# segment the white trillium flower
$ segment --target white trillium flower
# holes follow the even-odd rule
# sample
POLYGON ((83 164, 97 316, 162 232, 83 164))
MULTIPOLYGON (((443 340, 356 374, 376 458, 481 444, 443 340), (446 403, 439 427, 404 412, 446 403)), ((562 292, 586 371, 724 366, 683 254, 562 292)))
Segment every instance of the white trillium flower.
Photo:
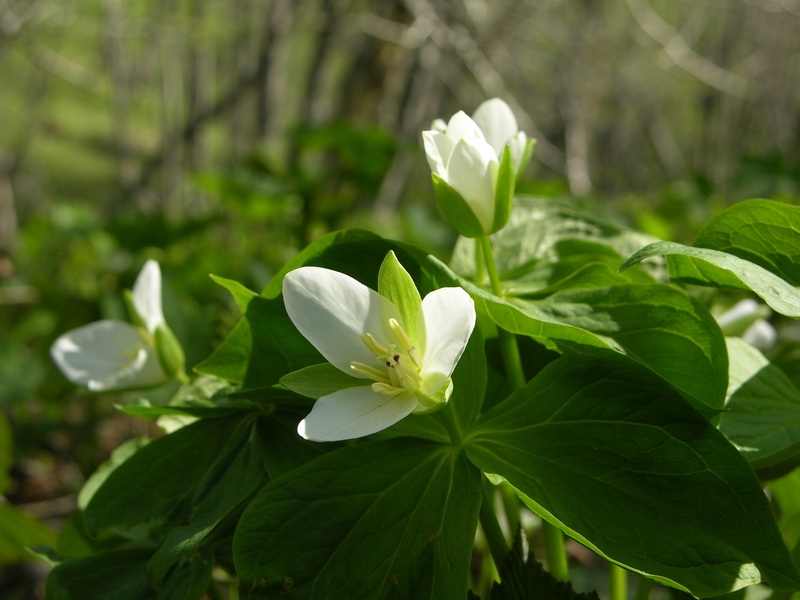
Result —
POLYGON ((140 272, 132 289, 132 301, 134 309, 144 324, 144 329, 125 322, 110 320, 102 320, 70 331, 57 338, 51 347, 51 356, 62 373, 75 384, 85 386, 92 391, 100 392, 113 390, 150 387, 164 382, 167 378, 156 349, 154 339, 158 328, 165 325, 161 303, 161 273, 157 262, 149 259, 140 272))
POLYGON ((283 283, 283 294, 287 313, 300 332, 334 367, 358 379, 372 381, 371 385, 356 385, 319 397, 310 414, 298 425, 298 433, 304 438, 317 441, 333 441, 362 437, 387 428, 413 412, 422 413, 432 410, 446 402, 452 389, 451 375, 466 346, 475 324, 474 303, 462 288, 442 288, 428 294, 422 301, 415 329, 416 339, 410 339, 398 308, 388 299, 345 274, 319 267, 302 267, 287 274, 283 283))
MULTIPOLYGON (((470 119, 462 110, 453 115, 446 125, 441 119, 435 120, 431 129, 422 133, 425 152, 431 171, 460 195, 475 215, 484 233, 491 233, 499 228, 495 220, 498 178, 502 158, 506 145, 510 152, 514 176, 523 167, 529 150, 528 138, 524 132, 519 131, 515 117, 506 103, 496 97, 481 104, 470 119)), ((511 182, 513 194, 513 177, 511 182)))

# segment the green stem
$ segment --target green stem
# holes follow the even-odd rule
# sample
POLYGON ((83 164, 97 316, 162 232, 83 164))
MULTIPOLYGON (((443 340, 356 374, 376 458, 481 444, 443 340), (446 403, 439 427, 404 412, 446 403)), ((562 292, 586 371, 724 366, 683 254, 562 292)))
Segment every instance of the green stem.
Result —
POLYGON ((654 585, 653 581, 647 578, 640 576, 638 579, 635 600, 649 600, 651 591, 654 585))
POLYGON ((559 581, 569 581, 569 571, 563 535, 560 530, 553 525, 546 521, 542 521, 542 530, 545 555, 548 565, 550 573, 559 581))
POLYGON ((482 285, 485 277, 485 265, 483 249, 481 244, 476 241, 475 248, 475 281, 477 285, 482 285))
POLYGON ((502 501, 508 524, 508 529, 514 536, 520 526, 520 502, 512 486, 506 482, 502 482, 499 487, 502 501))
POLYGON ((610 600, 627 600, 627 570, 615 564, 609 563, 609 580, 610 600))
MULTIPOLYGON (((498 337, 500 343, 504 364, 513 389, 515 391, 523 387, 526 382, 518 346, 514 334, 500 327, 498 337)), ((496 266, 489 236, 483 236, 478 239, 484 255, 484 259, 494 295, 503 298, 503 292, 496 266)))
MULTIPOLYGON (((569 581, 569 572, 563 535, 556 527, 543 520, 542 527, 545 544, 545 554, 550 570, 554 577, 562 581, 569 581)), ((513 390, 518 390, 526 384, 526 380, 516 339, 513 333, 499 327, 498 337, 500 344, 505 368, 513 390)), ((478 239, 484 258, 494 295, 503 298, 503 292, 494 257, 491 242, 488 236, 483 236, 478 239)))
POLYGON ((480 523, 488 543, 490 552, 496 566, 499 567, 509 550, 507 543, 494 511, 492 499, 486 485, 482 485, 482 501, 479 514, 480 523))

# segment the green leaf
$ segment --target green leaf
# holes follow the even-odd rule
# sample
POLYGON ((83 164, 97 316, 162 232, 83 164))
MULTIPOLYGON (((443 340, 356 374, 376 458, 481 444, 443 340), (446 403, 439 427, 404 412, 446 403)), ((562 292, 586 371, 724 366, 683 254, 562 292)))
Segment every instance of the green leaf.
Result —
POLYGON ((514 199, 515 179, 515 165, 508 146, 505 145, 499 164, 495 189, 495 199, 494 214, 491 233, 497 232, 505 226, 508 221, 511 214, 514 199))
POLYGON ((735 204, 728 208, 712 221, 702 230, 693 244, 694 246, 712 249, 728 253, 756 264, 779 276, 795 286, 800 285, 800 255, 797 251, 800 246, 800 207, 764 199, 754 199, 735 204))
POLYGON ((782 464, 784 473, 794 467, 800 459, 800 392, 782 370, 772 364, 756 349, 738 338, 728 338, 728 352, 731 360, 729 398, 718 426, 720 430, 739 450, 755 470, 768 469, 779 472, 782 464))
POLYGON ((203 482, 196 490, 191 501, 192 509, 188 524, 171 529, 147 565, 151 583, 155 589, 161 589, 165 577, 174 564, 182 558, 191 556, 222 521, 261 486, 265 479, 265 473, 260 439, 255 421, 246 421, 239 428, 203 482))
MULTIPOLYGON (((621 256, 628 256, 643 245, 653 241, 653 237, 606 222, 587 212, 577 209, 573 205, 550 198, 540 198, 518 195, 515 199, 511 216, 506 226, 492 236, 492 245, 497 267, 503 279, 517 277, 532 265, 557 265, 568 250, 558 245, 565 241, 592 242, 612 249, 621 256)), ((475 278, 474 239, 460 238, 454 250, 451 265, 455 272, 466 277, 475 278)))
POLYGON ((684 394, 694 407, 708 416, 715 416, 724 405, 728 383, 728 365, 725 340, 716 322, 702 304, 681 290, 668 285, 651 284, 647 285, 625 285, 603 288, 568 290, 554 294, 545 301, 535 303, 536 308, 559 322, 585 329, 608 340, 613 340, 613 345, 663 378, 684 394))
POLYGON ((287 314, 281 298, 267 300, 261 297, 253 297, 249 303, 243 318, 221 346, 207 359, 195 367, 195 371, 239 383, 245 388, 265 387, 277 383, 282 376, 289 372, 308 365, 320 362, 320 355, 313 347, 296 329, 287 314))
MULTIPOLYGON (((54 547, 56 543, 56 533, 44 523, 24 513, 10 504, 0 503, 0 566, 33 559, 33 555, 26 548, 38 546, 54 547)), ((1 497, 0 502, 5 502, 1 497)))
POLYGON ((418 341, 418 333, 417 329, 418 319, 421 309, 421 298, 413 280, 409 274, 399 262, 394 252, 390 251, 383 260, 378 275, 378 293, 391 301, 398 310, 402 318, 402 325, 412 341, 418 341))
POLYGON ((569 356, 550 363, 527 386, 484 415, 465 443, 469 459, 484 472, 498 474, 520 491, 525 501, 535 512, 604 557, 627 568, 700 597, 717 595, 765 580, 776 589, 797 589, 800 580, 775 524, 768 502, 747 462, 721 434, 660 379, 626 356, 600 358, 569 356))
POLYGON ((281 378, 280 383, 296 393, 307 397, 316 399, 342 389, 358 386, 370 385, 372 381, 354 377, 343 372, 329 363, 324 363, 303 368, 292 372, 281 378))
POLYGON ((475 238, 485 235, 483 227, 475 214, 463 197, 444 180, 436 174, 432 172, 433 189, 438 202, 448 220, 461 235, 470 238, 475 238))
POLYGON ((85 524, 88 532, 95 535, 105 529, 113 527, 127 527, 153 521, 177 521, 185 519, 191 497, 220 458, 221 453, 242 421, 238 416, 229 418, 206 419, 190 424, 143 447, 110 473, 88 502, 85 511, 85 524))
POLYGON ((545 570, 540 563, 536 561, 529 549, 524 530, 520 529, 516 535, 511 550, 506 556, 502 564, 497 567, 501 582, 495 582, 491 590, 490 596, 491 600, 600 600, 595 591, 588 594, 575 592, 569 583, 556 580, 554 576, 545 570))
POLYGON ((234 540, 234 558, 244 598, 378 598, 390 595, 400 598, 460 600, 466 596, 471 551, 480 501, 480 476, 460 452, 451 447, 406 439, 369 442, 336 450, 267 485, 242 515, 234 540))
POLYGON ((800 291, 778 276, 756 264, 721 251, 686 246, 672 242, 659 242, 642 248, 629 257, 621 269, 625 269, 646 258, 663 255, 687 256, 709 264, 713 269, 698 269, 696 283, 710 283, 721 286, 750 289, 759 296, 776 312, 794 318, 800 318, 800 291))
POLYGON ((161 592, 156 594, 148 582, 144 566, 151 555, 151 550, 118 550, 63 562, 54 567, 48 576, 45 600, 107 600, 114 597, 123 600, 194 600, 202 598, 211 580, 212 564, 201 555, 196 555, 190 560, 183 560, 178 564, 161 592))
POLYGON ((245 313, 250 300, 258 294, 248 289, 239 282, 210 274, 210 278, 216 283, 230 292, 234 300, 242 313, 245 313))

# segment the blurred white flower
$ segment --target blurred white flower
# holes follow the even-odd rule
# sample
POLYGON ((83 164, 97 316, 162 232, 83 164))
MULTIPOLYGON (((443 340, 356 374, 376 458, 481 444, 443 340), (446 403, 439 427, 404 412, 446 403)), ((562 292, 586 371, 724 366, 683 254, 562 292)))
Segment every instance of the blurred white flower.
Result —
POLYGON ((167 330, 161 306, 161 273, 157 262, 150 260, 145 263, 136 280, 132 292, 132 305, 142 326, 138 327, 125 322, 110 320, 102 320, 70 331, 57 338, 51 347, 51 356, 62 373, 75 384, 86 386, 89 390, 99 392, 115 390, 151 387, 166 381, 168 377, 156 347, 156 340, 159 330, 167 330))
POLYGON ((475 309, 471 297, 462 288, 441 288, 423 298, 415 327, 415 340, 409 337, 399 310, 391 301, 347 275, 320 267, 302 267, 287 274, 283 283, 283 296, 288 315, 303 336, 336 368, 358 379, 371 380, 372 384, 344 388, 319 398, 310 413, 298 426, 298 433, 304 438, 319 441, 333 441, 362 437, 387 428, 413 412, 421 413, 436 409, 447 401, 452 390, 451 375, 466 346, 475 324, 475 309))
POLYGON ((737 303, 716 319, 725 336, 738 336, 757 349, 764 351, 771 349, 777 341, 776 331, 766 319, 772 313, 768 307, 748 298, 737 303))

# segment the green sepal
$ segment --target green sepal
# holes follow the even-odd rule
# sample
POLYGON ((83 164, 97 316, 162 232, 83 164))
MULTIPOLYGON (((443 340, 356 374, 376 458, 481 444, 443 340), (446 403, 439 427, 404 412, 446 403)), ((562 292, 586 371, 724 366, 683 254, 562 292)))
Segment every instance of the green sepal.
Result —
POLYGON ((517 183, 519 182, 521 173, 523 173, 532 156, 535 145, 537 140, 534 138, 527 139, 525 148, 521 157, 519 163, 516 167, 515 179, 517 183))
POLYGON ((185 364, 185 357, 183 349, 171 329, 165 324, 161 324, 156 328, 154 337, 155 347, 161 366, 167 376, 172 377, 180 376, 183 372, 185 364))
POLYGON ((511 213, 514 198, 515 178, 515 165, 508 146, 505 145, 499 165, 495 187, 495 196, 494 217, 490 234, 502 229, 508 221, 511 213))
POLYGON ((418 332, 417 324, 421 309, 421 297, 411 276, 400 263, 393 251, 389 251, 383 261, 379 270, 378 279, 378 293, 392 302, 398 310, 402 318, 402 326, 413 342, 418 342, 418 332))
POLYGON ((138 312, 135 307, 132 290, 127 289, 123 291, 123 299, 132 324, 137 327, 147 330, 147 326, 142 316, 138 312))
POLYGON ((428 396, 420 393, 415 394, 419 404, 412 414, 420 415, 433 413, 445 407, 453 390, 453 383, 451 378, 448 378, 445 384, 441 387, 437 393, 432 396, 428 396))
POLYGON ((359 378, 346 374, 329 363, 323 363, 310 366, 291 372, 280 379, 280 383, 292 391, 303 396, 316 399, 346 388, 372 384, 371 380, 359 378))
POLYGON ((475 214, 462 196, 437 174, 433 173, 432 176, 434 192, 438 202, 450 222, 461 235, 471 238, 475 238, 485 235, 482 225, 475 214))

